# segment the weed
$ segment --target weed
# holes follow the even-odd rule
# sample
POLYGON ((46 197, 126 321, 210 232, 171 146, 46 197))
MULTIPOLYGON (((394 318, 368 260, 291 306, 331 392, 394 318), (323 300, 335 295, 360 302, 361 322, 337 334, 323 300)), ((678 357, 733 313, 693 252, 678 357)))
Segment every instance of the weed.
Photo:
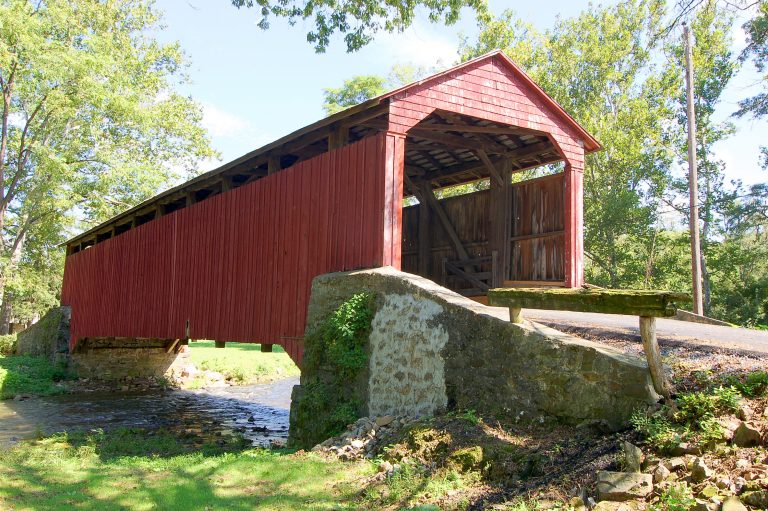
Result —
POLYGON ((458 414, 457 413, 457 417, 461 419, 466 421, 475 426, 479 425, 483 421, 476 413, 475 409, 470 409, 458 414))
POLYGON ((650 416, 642 412, 637 411, 633 414, 630 420, 633 427, 645 437, 649 444, 660 451, 667 451, 676 445, 682 440, 683 434, 662 413, 657 413, 650 416))
POLYGON ((690 489, 686 483, 674 484, 665 489, 659 497, 658 502, 650 506, 651 511, 687 511, 695 505, 696 501, 690 489))
POLYGON ((730 375, 724 379, 728 384, 732 386, 742 395, 746 397, 758 397, 764 395, 768 390, 768 372, 762 371, 756 371, 747 374, 747 375, 740 378, 734 375, 730 375))

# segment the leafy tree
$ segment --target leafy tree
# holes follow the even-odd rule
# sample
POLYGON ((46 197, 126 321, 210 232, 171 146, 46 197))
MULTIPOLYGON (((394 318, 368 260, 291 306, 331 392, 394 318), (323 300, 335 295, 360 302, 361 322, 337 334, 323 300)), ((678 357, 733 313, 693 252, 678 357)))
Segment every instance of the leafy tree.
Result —
POLYGON ((2 93, 2 113, 0 131, 0 214, 1 250, 0 287, 4 292, 0 332, 7 328, 13 298, 32 292, 52 291, 43 273, 60 266, 50 260, 61 257, 55 244, 61 241, 62 233, 79 220, 92 224, 144 199, 180 177, 182 169, 194 170, 196 162, 213 154, 201 125, 201 108, 173 90, 176 83, 183 81, 183 56, 177 44, 162 45, 147 35, 158 26, 159 16, 145 0, 117 0, 106 2, 87 0, 48 0, 42 3, 25 0, 0 0, 0 89, 2 93), (19 284, 25 280, 39 282, 40 286, 19 284))
POLYGON ((323 0, 307 2, 300 2, 296 0, 232 0, 232 4, 237 7, 259 7, 262 17, 258 24, 260 28, 266 30, 270 27, 269 17, 284 18, 293 26, 297 21, 311 19, 314 24, 314 29, 309 31, 306 37, 308 42, 315 45, 315 52, 324 53, 330 43, 330 39, 335 33, 343 34, 348 52, 356 51, 371 42, 376 33, 383 31, 388 32, 402 32, 413 23, 417 7, 423 7, 427 9, 429 20, 434 23, 442 21, 447 25, 452 25, 459 19, 461 8, 468 7, 477 12, 480 17, 486 16, 487 8, 485 0, 422 0, 412 1, 390 0, 379 2, 372 0, 357 1, 353 0, 323 0))
POLYGON ((382 94, 386 91, 384 78, 379 76, 370 75, 356 76, 346 80, 340 88, 328 88, 324 89, 324 102, 323 107, 327 115, 330 115, 355 105, 382 94))
MULTIPOLYGON (((739 109, 736 113, 737 116, 743 116, 750 115, 756 118, 768 116, 768 0, 762 0, 758 6, 758 14, 742 26, 747 35, 747 46, 740 57, 741 61, 752 59, 758 71, 764 73, 762 83, 764 91, 739 103, 739 109)), ((768 169, 768 146, 762 146, 762 168, 768 169)))
POLYGON ((327 88, 323 89, 324 97, 323 107, 327 115, 330 115, 383 94, 388 91, 417 80, 434 72, 434 68, 427 68, 410 64, 397 64, 392 67, 387 77, 372 75, 358 75, 344 81, 343 85, 338 88, 327 88))
POLYGON ((588 258, 587 277, 590 282, 613 287, 643 285, 645 278, 661 196, 668 186, 672 154, 669 147, 668 120, 672 114, 669 100, 674 92, 673 84, 654 64, 654 52, 661 44, 653 35, 657 33, 665 13, 663 1, 654 0, 635 0, 608 7, 590 7, 575 18, 558 21, 552 29, 541 34, 509 10, 494 20, 481 23, 479 37, 475 43, 464 42, 461 58, 468 59, 500 47, 604 145, 605 150, 588 156, 585 165, 585 252, 588 258))

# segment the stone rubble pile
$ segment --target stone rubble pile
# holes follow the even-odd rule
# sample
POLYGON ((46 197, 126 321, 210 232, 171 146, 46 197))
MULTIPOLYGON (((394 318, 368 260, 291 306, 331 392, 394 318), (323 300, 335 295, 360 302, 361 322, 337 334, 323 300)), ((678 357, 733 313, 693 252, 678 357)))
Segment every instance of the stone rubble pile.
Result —
POLYGON ((330 438, 312 448, 312 451, 334 456, 344 461, 364 458, 369 459, 375 457, 380 448, 392 443, 397 437, 399 432, 406 426, 419 419, 405 416, 395 416, 387 415, 376 417, 365 417, 348 426, 346 431, 338 436, 330 438))
MULTIPOLYGON (((659 497, 675 485, 686 485, 695 499, 687 511, 740 511, 768 509, 768 458, 763 447, 768 447, 768 430, 766 426, 730 418, 725 439, 732 444, 731 449, 759 447, 756 451, 735 451, 737 456, 741 456, 731 468, 727 459, 704 455, 692 446, 677 446, 673 451, 679 455, 668 459, 659 459, 651 455, 645 456, 641 449, 627 442, 622 445, 625 461, 623 472, 600 471, 597 475, 598 502, 590 502, 593 511, 642 511, 654 505, 659 509, 659 497)), ((582 504, 581 509, 586 511, 587 505, 582 504)))

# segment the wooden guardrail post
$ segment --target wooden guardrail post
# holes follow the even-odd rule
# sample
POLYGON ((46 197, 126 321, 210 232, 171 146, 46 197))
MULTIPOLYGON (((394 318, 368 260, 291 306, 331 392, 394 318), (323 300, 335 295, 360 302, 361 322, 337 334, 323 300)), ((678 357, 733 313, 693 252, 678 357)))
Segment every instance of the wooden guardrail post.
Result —
POLYGON ((671 395, 670 386, 665 375, 656 336, 656 318, 651 316, 639 316, 639 329, 652 381, 655 391, 666 399, 670 399, 671 395))

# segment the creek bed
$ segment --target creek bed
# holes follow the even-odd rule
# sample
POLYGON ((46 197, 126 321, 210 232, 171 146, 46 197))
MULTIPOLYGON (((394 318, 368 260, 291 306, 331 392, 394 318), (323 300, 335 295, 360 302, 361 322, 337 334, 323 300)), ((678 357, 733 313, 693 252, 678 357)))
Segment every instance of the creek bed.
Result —
POLYGON ((284 443, 288 435, 288 418, 292 386, 298 384, 298 376, 264 384, 196 390, 149 391, 139 392, 87 392, 21 400, 0 401, 0 446, 7 446, 36 435, 101 429, 138 428, 152 431, 162 429, 175 433, 206 438, 226 437, 238 434, 255 446, 267 446, 284 443))

